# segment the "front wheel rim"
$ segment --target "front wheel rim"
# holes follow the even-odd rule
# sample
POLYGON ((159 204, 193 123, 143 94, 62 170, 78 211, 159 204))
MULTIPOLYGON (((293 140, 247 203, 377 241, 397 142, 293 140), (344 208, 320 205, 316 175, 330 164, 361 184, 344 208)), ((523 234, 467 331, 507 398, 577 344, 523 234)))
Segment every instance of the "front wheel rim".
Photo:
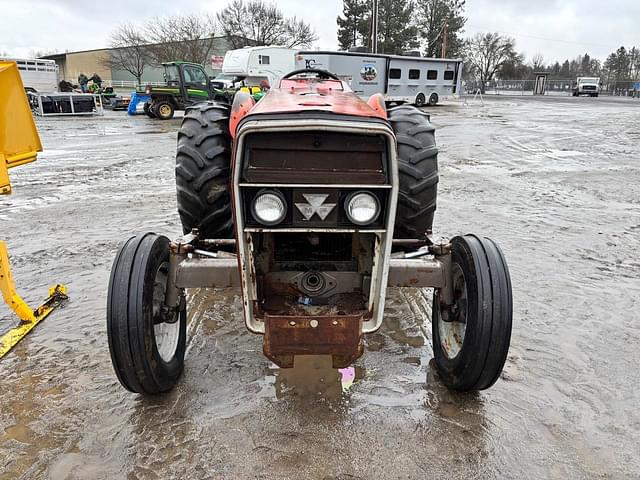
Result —
POLYGON ((162 105, 159 110, 161 116, 166 117, 170 115, 171 111, 170 107, 167 105, 162 105))
POLYGON ((175 357, 178 346, 180 333, 180 319, 170 323, 163 321, 162 314, 162 307, 164 304, 168 274, 168 262, 163 262, 159 267, 154 278, 153 295, 153 327, 155 342, 158 353, 164 362, 168 363, 175 357))
POLYGON ((459 355, 463 347, 466 331, 467 317, 468 313, 467 309, 468 301, 466 281, 462 269, 458 264, 454 263, 452 267, 452 271, 454 294, 454 306, 456 310, 455 315, 447 311, 446 314, 452 317, 451 321, 444 321, 442 309, 438 318, 438 332, 440 339, 440 344, 443 352, 448 359, 454 359, 459 355))

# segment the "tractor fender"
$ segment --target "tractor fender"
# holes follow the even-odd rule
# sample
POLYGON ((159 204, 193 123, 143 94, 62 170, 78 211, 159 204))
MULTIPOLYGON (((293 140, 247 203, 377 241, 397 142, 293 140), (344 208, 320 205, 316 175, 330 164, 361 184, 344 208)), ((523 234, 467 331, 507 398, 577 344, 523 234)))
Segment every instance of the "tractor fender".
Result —
POLYGON ((256 103, 255 99, 248 93, 243 91, 239 91, 235 94, 231 109, 229 125, 230 133, 232 138, 236 139, 237 127, 240 122, 248 113, 252 109, 256 103))
POLYGON ((387 119, 387 111, 384 96, 380 93, 376 93, 367 99, 367 104, 374 110, 383 118, 387 119))

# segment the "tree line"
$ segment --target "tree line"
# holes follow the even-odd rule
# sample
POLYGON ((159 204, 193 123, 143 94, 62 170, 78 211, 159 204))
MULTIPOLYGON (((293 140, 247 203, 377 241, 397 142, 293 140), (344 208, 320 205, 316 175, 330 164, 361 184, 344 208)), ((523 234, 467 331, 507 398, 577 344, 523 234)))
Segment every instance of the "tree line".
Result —
MULTIPOLYGON (((477 81, 483 91, 487 83, 495 79, 510 80, 523 80, 534 79, 537 72, 547 72, 550 79, 572 80, 579 76, 599 76, 606 80, 629 80, 640 79, 640 49, 636 47, 628 49, 623 46, 613 52, 602 62, 586 53, 573 59, 547 64, 541 54, 533 55, 530 60, 516 50, 516 43, 513 38, 496 32, 479 33, 471 37, 463 38, 465 22, 465 0, 379 0, 377 44, 379 53, 400 54, 417 49, 426 57, 440 57, 443 53, 450 58, 462 57, 465 62, 465 78, 477 81), (446 53, 441 47, 446 42, 446 53)), ((370 52, 373 41, 371 37, 372 0, 344 0, 342 14, 337 19, 339 45, 344 51, 361 46, 370 52)))
MULTIPOLYGON (((442 45, 446 41, 448 57, 458 57, 462 52, 464 41, 461 36, 466 20, 464 14, 465 0, 380 0, 378 7, 378 23, 377 44, 379 53, 394 54, 402 54, 411 50, 420 49, 426 56, 433 57, 440 56, 442 45)), ((339 47, 346 51, 354 47, 364 47, 370 50, 373 41, 371 37, 372 7, 372 0, 343 0, 343 14, 337 18, 339 47)))
MULTIPOLYGON (((586 53, 573 59, 547 64, 541 54, 535 54, 528 61, 524 54, 518 52, 514 38, 494 32, 481 33, 465 38, 464 29, 467 19, 465 15, 465 0, 378 0, 378 53, 401 54, 417 49, 426 57, 436 57, 463 58, 465 62, 465 78, 478 81, 482 89, 493 79, 514 80, 534 79, 536 72, 546 71, 551 79, 569 80, 579 76, 599 76, 605 79, 630 80, 640 78, 640 49, 620 47, 602 62, 586 53)), ((182 15, 154 18, 141 27, 130 23, 121 25, 111 35, 111 56, 104 62, 110 67, 129 71, 139 82, 146 67, 167 61, 180 60, 204 64, 209 61, 217 38, 223 37, 230 48, 241 48, 245 46, 272 45, 307 48, 318 38, 311 25, 298 18, 284 16, 275 4, 260 0, 233 0, 216 15, 182 15)), ((343 14, 337 17, 338 43, 343 51, 361 46, 370 51, 372 46, 372 0, 343 0, 343 14)))
POLYGON ((241 48, 246 46, 275 45, 306 48, 310 46, 318 38, 311 25, 295 17, 285 17, 275 5, 261 0, 234 0, 216 15, 205 15, 187 14, 153 18, 141 26, 131 23, 123 23, 112 32, 109 43, 110 52, 103 62, 107 67, 127 71, 140 83, 144 72, 148 67, 175 60, 205 64, 209 62, 216 42, 222 37, 232 49, 241 48))

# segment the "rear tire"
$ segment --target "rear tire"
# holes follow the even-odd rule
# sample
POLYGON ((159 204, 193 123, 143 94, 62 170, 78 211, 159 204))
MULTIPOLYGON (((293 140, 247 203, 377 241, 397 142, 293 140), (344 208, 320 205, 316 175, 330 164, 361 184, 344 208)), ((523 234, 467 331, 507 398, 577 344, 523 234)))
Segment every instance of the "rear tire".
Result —
POLYGON ((152 233, 147 233, 129 239, 119 249, 111 271, 108 292, 107 315, 107 332, 112 363, 120 383, 131 392, 151 395, 169 391, 175 386, 183 370, 186 345, 186 309, 176 313, 171 322, 165 322, 161 315, 168 273, 169 251, 169 239, 152 233))
POLYGON ((206 102, 187 108, 178 136, 176 168, 177 203, 184 234, 196 227, 205 238, 233 238, 233 223, 229 190, 231 136, 229 132, 229 107, 215 102, 206 102))
POLYGON ((436 93, 432 93, 429 98, 429 106, 434 106, 438 104, 439 98, 437 94, 436 93))
POLYGON ((392 125, 397 141, 399 184, 399 192, 394 234, 394 238, 408 238, 415 239, 422 238, 431 232, 436 207, 438 176, 437 149, 435 139, 435 129, 430 122, 427 114, 412 106, 404 105, 388 110, 388 118, 392 125))
POLYGON ((416 97, 414 105, 418 108, 423 107, 425 103, 426 100, 424 94, 420 93, 416 96, 416 97))
POLYGON ((149 102, 145 102, 143 106, 143 110, 146 115, 150 118, 156 118, 151 108, 151 104, 149 102))
POLYGON ((483 390, 492 386, 499 377, 505 363, 509 348, 512 325, 512 296, 510 276, 504 256, 498 246, 492 240, 471 235, 452 238, 451 245, 454 297, 457 315, 440 303, 438 292, 434 295, 432 315, 432 333, 435 364, 443 382, 452 390, 467 391, 483 390))

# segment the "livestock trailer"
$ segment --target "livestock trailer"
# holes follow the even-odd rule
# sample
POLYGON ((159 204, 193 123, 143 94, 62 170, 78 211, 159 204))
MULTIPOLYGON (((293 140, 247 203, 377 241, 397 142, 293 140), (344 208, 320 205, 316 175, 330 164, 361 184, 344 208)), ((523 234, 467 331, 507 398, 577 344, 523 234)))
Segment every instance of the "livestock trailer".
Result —
POLYGON ((311 51, 299 51, 296 55, 296 69, 314 68, 332 72, 348 83, 356 94, 365 99, 376 93, 382 93, 387 103, 411 103, 420 107, 427 103, 433 105, 460 92, 461 88, 463 63, 462 59, 449 59, 363 53, 357 52, 311 51))
POLYGON ((18 70, 24 86, 26 90, 41 92, 57 92, 57 85, 58 67, 54 60, 32 59, 8 58, 0 58, 0 60, 16 62, 18 70))

